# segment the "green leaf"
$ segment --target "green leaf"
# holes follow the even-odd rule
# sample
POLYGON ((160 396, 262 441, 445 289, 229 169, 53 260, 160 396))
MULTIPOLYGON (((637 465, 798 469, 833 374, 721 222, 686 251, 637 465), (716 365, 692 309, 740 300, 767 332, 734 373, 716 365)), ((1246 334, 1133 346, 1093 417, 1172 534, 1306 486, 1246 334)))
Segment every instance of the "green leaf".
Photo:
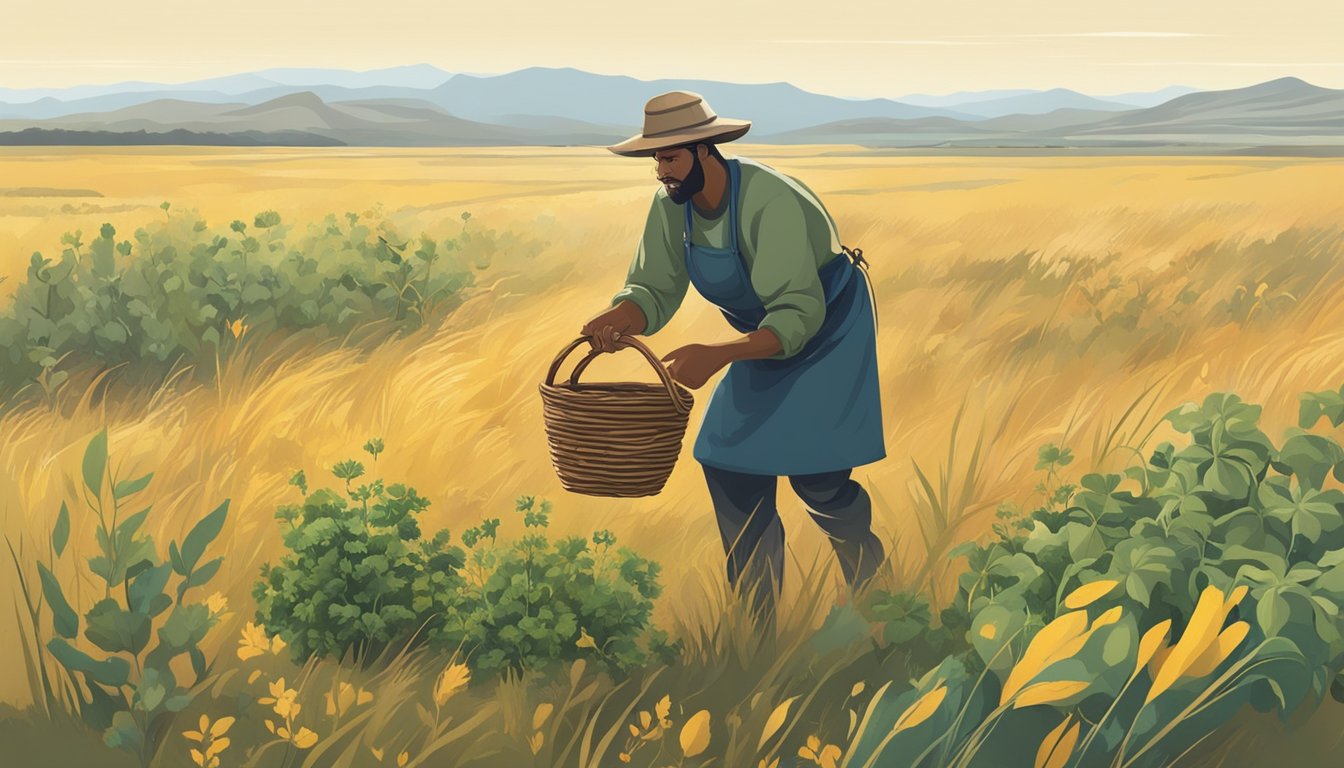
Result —
POLYGON ((47 647, 56 659, 68 670, 86 673, 98 682, 108 686, 117 687, 126 685, 131 671, 129 662, 116 656, 103 660, 96 660, 72 646, 62 638, 54 638, 48 642, 47 647))
POLYGON ((227 516, 229 502, 227 498, 223 503, 196 524, 186 537, 180 551, 181 558, 188 571, 192 570, 203 554, 207 546, 214 540, 221 530, 227 516))
POLYGON ((1297 476, 1302 486, 1319 490, 1330 471, 1339 463, 1344 460, 1344 451, 1335 441, 1325 437, 1309 434, 1300 434, 1291 437, 1285 442, 1279 453, 1279 462, 1287 466, 1292 474, 1297 476))
POLYGON ((170 561, 174 571, 181 575, 186 576, 189 572, 185 564, 182 560, 180 552, 175 541, 170 541, 169 548, 170 561))
POLYGON ((210 629, 208 609, 203 605, 180 605, 172 611, 164 625, 159 631, 159 637, 164 644, 172 648, 185 650, 195 647, 210 629))
POLYGON ((58 558, 61 556, 68 541, 70 530, 70 520, 68 508, 65 502, 62 501, 58 517, 53 529, 52 536, 52 542, 55 554, 58 558))
MULTIPOLYGON (((104 733, 104 741, 108 746, 136 754, 140 752, 144 736, 132 714, 127 711, 120 711, 114 715, 112 725, 108 727, 104 733)), ((163 207, 167 209, 166 202, 163 207)))
POLYGON ((142 477, 132 481, 122 481, 117 483, 113 492, 115 498, 119 500, 145 489, 154 474, 150 473, 142 477))
POLYGON ((110 653, 129 653, 136 656, 147 645, 150 636, 151 624, 150 617, 144 613, 126 611, 114 600, 109 598, 98 602, 86 615, 87 627, 85 631, 86 638, 99 648, 110 653))
POLYGON ((38 563, 39 575, 42 584, 43 592, 52 610, 54 630, 62 637, 72 639, 77 635, 79 624, 78 616, 69 604, 64 595, 59 582, 43 563, 38 563))
POLYGON ((87 488, 96 496, 101 495, 101 487, 108 457, 107 440, 107 431, 105 427, 89 443, 84 454, 82 467, 84 480, 87 488))
POLYGON ((213 559, 192 572, 180 585, 178 591, 179 601, 188 589, 204 585, 216 574, 222 564, 223 557, 213 559))
POLYGON ((128 584, 128 602, 131 610, 153 616, 162 610, 163 601, 154 599, 165 597, 164 591, 172 570, 171 565, 166 563, 144 570, 128 584))

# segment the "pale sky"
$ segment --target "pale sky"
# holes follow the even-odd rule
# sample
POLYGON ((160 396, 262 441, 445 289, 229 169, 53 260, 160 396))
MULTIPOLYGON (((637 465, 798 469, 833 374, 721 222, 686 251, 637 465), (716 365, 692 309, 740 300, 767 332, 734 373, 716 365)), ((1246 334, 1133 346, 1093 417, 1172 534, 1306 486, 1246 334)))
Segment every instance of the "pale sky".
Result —
POLYGON ((363 70, 427 62, 450 72, 501 73, 531 66, 570 67, 643 79, 682 77, 744 82, 789 82, 806 89, 846 97, 884 97, 965 90, 1065 87, 1099 95, 1183 85, 1204 89, 1235 88, 1291 74, 1325 87, 1344 89, 1344 0, 943 0, 831 0, 805 3, 794 0, 685 0, 664 4, 631 0, 458 0, 231 0, 221 3, 150 0, 44 0, 6 3, 4 44, 0 48, 0 88, 56 87, 138 80, 181 82, 272 67, 324 67, 363 70))

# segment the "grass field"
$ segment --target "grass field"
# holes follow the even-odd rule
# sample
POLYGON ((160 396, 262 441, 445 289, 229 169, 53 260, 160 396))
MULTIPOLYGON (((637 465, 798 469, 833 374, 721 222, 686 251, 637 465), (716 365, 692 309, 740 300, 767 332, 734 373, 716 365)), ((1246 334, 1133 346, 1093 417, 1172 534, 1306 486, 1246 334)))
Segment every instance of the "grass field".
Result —
MULTIPOLYGON (((554 501, 553 530, 606 529, 665 568, 656 621, 669 628, 713 624, 721 551, 704 483, 686 440, 681 460, 662 495, 634 501, 566 495, 549 465, 537 386, 552 358, 621 285, 655 186, 649 164, 590 149, 371 150, 58 149, 0 149, 0 298, 12 291, 33 251, 56 256, 62 232, 113 222, 123 234, 172 212, 196 208, 212 225, 274 208, 291 223, 349 211, 381 211, 402 233, 453 233, 468 210, 474 225, 527 231, 546 245, 533 257, 504 252, 479 267, 466 301, 440 328, 384 344, 371 353, 255 342, 223 372, 219 384, 93 401, 72 397, 57 410, 24 410, 0 418, 0 505, 4 532, 40 544, 78 472, 83 446, 104 424, 125 477, 154 471, 155 532, 173 538, 221 499, 233 499, 221 585, 235 615, 211 640, 227 651, 249 615, 250 587, 260 565, 281 553, 272 511, 293 494, 284 481, 299 467, 314 476, 376 435, 388 445, 379 471, 410 483, 432 500, 425 528, 462 528, 507 510, 520 493, 554 501)), ((1036 448, 1051 441, 1073 449, 1076 468, 1122 469, 1165 411, 1219 390, 1265 405, 1266 432, 1293 424, 1300 391, 1339 388, 1344 375, 1344 162, 1282 158, 975 158, 875 157, 850 147, 741 147, 737 152, 802 178, 827 203, 846 245, 864 248, 877 294, 887 459, 855 473, 876 492, 878 529, 895 558, 893 581, 945 599, 955 573, 942 556, 951 545, 986 532, 999 502, 1034 504, 1036 448), (916 466, 947 485, 931 499, 918 482, 916 466)), ((834 597, 840 574, 826 560, 810 586, 800 576, 830 548, 783 484, 779 501, 793 558, 785 581, 797 625, 817 621, 834 597)), ((692 295, 672 323, 649 341, 659 354, 683 343, 729 339, 731 331, 704 301, 692 295)), ((595 364, 586 378, 652 380, 645 362, 629 352, 595 364)), ((0 659, 0 699, 22 707, 31 697, 20 656, 0 659)), ((74 552, 92 548, 92 532, 75 521, 74 552)), ((15 625, 0 624, 0 647, 14 647, 15 625)), ((18 590, 6 566, 0 588, 18 590)))

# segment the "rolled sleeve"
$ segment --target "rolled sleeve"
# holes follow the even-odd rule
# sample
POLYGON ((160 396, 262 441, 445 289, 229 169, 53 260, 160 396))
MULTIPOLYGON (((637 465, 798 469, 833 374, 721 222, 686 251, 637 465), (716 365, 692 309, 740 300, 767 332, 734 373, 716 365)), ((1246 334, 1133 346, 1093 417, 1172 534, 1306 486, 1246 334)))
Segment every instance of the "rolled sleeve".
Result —
POLYGON ((813 252, 802 207, 794 195, 785 193, 771 198, 762 209, 755 240, 756 246, 751 275, 752 286, 767 312, 759 327, 770 329, 779 339, 782 349, 773 359, 792 357, 816 334, 824 321, 826 310, 824 292, 818 272, 818 259, 813 252))
POLYGON ((689 279, 680 245, 680 231, 674 239, 663 201, 663 192, 659 190, 651 205, 644 231, 628 273, 625 286, 611 299, 613 307, 623 300, 629 300, 639 308, 646 320, 645 335, 651 335, 664 327, 678 309, 688 289, 689 279))

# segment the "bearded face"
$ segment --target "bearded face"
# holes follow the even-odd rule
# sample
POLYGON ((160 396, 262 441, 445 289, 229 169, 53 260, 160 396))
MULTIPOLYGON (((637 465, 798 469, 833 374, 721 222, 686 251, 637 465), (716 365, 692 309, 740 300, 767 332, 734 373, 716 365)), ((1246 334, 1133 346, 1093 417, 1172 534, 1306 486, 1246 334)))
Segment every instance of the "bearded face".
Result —
MULTIPOLYGON (((703 167, 695 150, 687 150, 691 160, 690 169, 684 169, 685 162, 664 164, 663 160, 659 159, 659 179, 664 185, 671 200, 679 205, 684 204, 704 188, 705 179, 703 167), (682 166, 683 170, 676 167, 682 166)), ((660 152, 655 156, 661 158, 668 153, 660 152)))

